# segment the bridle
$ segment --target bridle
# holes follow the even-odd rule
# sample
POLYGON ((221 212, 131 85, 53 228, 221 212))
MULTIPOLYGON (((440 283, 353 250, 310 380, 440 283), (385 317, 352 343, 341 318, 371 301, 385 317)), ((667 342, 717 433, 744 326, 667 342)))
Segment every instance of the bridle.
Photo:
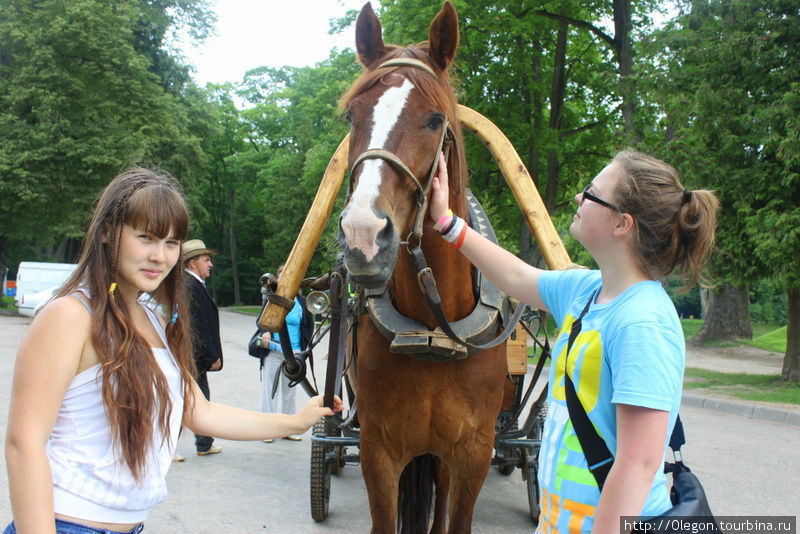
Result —
MULTIPOLYGON (((428 305, 442 333, 420 329, 414 332, 432 338, 442 334, 462 347, 462 349, 451 348, 447 351, 456 358, 465 357, 469 354, 494 347, 505 341, 513 331, 524 310, 524 304, 520 302, 501 335, 485 344, 474 344, 455 332, 443 310, 439 293, 431 270, 428 266, 421 248, 421 242, 424 218, 427 213, 428 197, 434 176, 438 167, 438 154, 444 150, 446 159, 449 155, 449 148, 455 139, 455 135, 447 118, 445 118, 426 185, 422 185, 415 175, 399 157, 390 151, 382 149, 369 149, 358 155, 351 166, 348 190, 348 200, 353 193, 354 177, 355 171, 361 163, 369 159, 379 159, 387 162, 414 183, 417 208, 414 225, 405 243, 412 258, 412 262, 416 270, 419 286, 425 296, 428 305), (413 236, 415 243, 410 243, 413 236)), ((396 66, 405 66, 419 69, 439 79, 431 67, 419 60, 411 58, 394 58, 380 64, 377 69, 396 66)), ((469 318, 484 313, 479 299, 475 309, 469 318)), ((377 320, 373 313, 373 321, 377 320)))
MULTIPOLYGON (((415 221, 411 231, 406 240, 407 245, 412 237, 419 243, 422 236, 424 219, 428 206, 428 196, 432 184, 432 180, 438 168, 438 154, 444 150, 446 160, 449 155, 449 148, 455 139, 455 135, 447 118, 445 118, 426 184, 424 187, 410 168, 393 152, 383 149, 369 149, 364 151, 357 156, 351 166, 350 170, 348 190, 348 198, 352 195, 353 191, 355 171, 363 161, 374 159, 379 159, 385 161, 391 165, 399 172, 412 181, 415 187, 416 207, 415 221)), ((415 68, 423 71, 438 79, 433 69, 423 62, 413 58, 395 58, 383 62, 377 69, 396 66, 403 66, 415 68)))

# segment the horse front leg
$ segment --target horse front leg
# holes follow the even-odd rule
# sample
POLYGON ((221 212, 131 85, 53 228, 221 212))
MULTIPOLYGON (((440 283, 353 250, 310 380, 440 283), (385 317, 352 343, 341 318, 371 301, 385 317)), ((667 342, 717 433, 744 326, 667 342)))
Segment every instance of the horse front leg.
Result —
POLYGON ((365 438, 362 427, 362 432, 360 448, 360 462, 367 491, 372 522, 371 534, 395 534, 398 497, 398 483, 404 464, 391 456, 382 442, 373 442, 365 438))
POLYGON ((490 439, 475 440, 467 446, 458 450, 450 465, 450 484, 451 488, 450 501, 449 526, 447 530, 448 534, 469 534, 471 530, 474 506, 486 477, 491 463, 493 432, 490 439))

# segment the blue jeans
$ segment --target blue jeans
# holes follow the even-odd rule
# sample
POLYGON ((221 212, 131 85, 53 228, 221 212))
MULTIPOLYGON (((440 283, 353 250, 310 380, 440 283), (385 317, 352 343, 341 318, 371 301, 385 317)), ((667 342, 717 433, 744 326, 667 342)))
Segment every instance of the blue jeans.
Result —
MULTIPOLYGON (((60 519, 55 519, 56 529, 57 534, 140 534, 143 530, 143 523, 133 529, 127 532, 121 532, 96 528, 67 521, 60 519)), ((17 534, 13 520, 2 533, 4 534, 17 534)))

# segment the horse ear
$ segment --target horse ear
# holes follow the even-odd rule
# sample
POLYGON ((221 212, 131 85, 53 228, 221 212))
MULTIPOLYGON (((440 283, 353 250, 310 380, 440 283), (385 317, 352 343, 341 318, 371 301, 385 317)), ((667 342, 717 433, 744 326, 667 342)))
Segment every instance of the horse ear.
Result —
POLYGON ((433 61, 441 70, 446 70, 451 63, 455 55, 459 40, 458 17, 454 6, 450 0, 446 0, 442 8, 431 23, 429 30, 430 54, 433 61))
POLYGON ((356 22, 356 47, 359 61, 367 68, 378 59, 384 55, 386 50, 382 37, 382 27, 369 2, 367 2, 362 8, 356 22))

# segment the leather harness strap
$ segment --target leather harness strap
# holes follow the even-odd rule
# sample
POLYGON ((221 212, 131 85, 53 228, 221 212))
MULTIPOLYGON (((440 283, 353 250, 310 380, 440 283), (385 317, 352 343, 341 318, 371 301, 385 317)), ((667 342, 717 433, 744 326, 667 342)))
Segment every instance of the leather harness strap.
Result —
POLYGON ((343 268, 343 259, 341 253, 337 259, 337 268, 330 278, 331 318, 331 327, 329 333, 329 341, 328 362, 323 401, 323 406, 333 409, 333 395, 340 395, 341 381, 345 356, 345 345, 347 332, 348 316, 347 310, 348 294, 346 281, 342 274, 343 268))
POLYGON ((412 181, 415 187, 416 202, 417 206, 414 225, 412 230, 412 234, 418 242, 422 237, 424 218, 427 213, 428 201, 428 194, 432 184, 432 180, 438 168, 438 156, 440 152, 445 151, 445 157, 449 156, 449 147, 455 137, 449 122, 446 118, 441 128, 441 132, 433 161, 430 168, 427 183, 423 186, 412 170, 393 153, 384 149, 368 149, 358 155, 351 165, 348 189, 348 197, 352 195, 355 172, 361 163, 367 160, 374 159, 384 160, 390 164, 398 171, 412 181))
POLYGON ((396 66, 404 66, 413 67, 424 71, 437 78, 438 77, 431 67, 422 61, 414 58, 399 57, 385 61, 376 68, 382 68, 396 66))
POLYGON ((463 339, 454 332, 441 305, 441 299, 431 270, 427 265, 423 254, 419 246, 410 250, 418 275, 419 282, 429 307, 435 318, 440 329, 453 341, 468 348, 473 352, 477 352, 495 347, 504 342, 514 332, 514 327, 519 321, 525 308, 525 303, 519 302, 510 320, 503 333, 488 343, 475 345, 463 339))

